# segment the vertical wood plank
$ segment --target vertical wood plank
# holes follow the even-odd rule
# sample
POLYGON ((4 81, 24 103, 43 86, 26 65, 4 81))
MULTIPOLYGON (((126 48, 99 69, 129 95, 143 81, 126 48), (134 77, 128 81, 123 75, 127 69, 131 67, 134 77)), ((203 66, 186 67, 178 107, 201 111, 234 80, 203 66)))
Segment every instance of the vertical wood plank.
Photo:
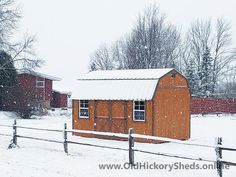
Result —
POLYGON ((128 133, 128 106, 127 108, 128 105, 126 99, 124 102, 124 132, 127 133, 128 133))
POLYGON ((109 125, 109 131, 112 132, 112 100, 109 100, 108 103, 108 111, 109 125))
POLYGON ((97 129, 97 102, 98 101, 94 100, 94 131, 98 130, 97 129))

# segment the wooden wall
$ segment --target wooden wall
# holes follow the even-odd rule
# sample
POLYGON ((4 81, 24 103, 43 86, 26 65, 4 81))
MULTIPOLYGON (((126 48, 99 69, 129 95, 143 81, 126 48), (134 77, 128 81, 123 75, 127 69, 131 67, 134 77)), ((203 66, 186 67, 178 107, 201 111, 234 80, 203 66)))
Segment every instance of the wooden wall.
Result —
POLYGON ((190 94, 189 90, 187 86, 187 82, 185 78, 179 74, 177 74, 173 77, 169 74, 159 80, 159 84, 154 97, 154 118, 153 125, 154 129, 153 135, 164 137, 174 138, 181 139, 186 139, 190 138, 190 94))
POLYGON ((133 101, 119 101, 117 100, 113 101, 109 101, 93 100, 89 102, 89 119, 83 118, 79 118, 79 100, 73 100, 73 128, 83 130, 93 130, 107 132, 124 133, 128 133, 128 129, 131 127, 134 128, 135 133, 145 134, 148 135, 152 135, 152 101, 146 101, 146 110, 145 121, 133 121, 133 101), (111 113, 109 113, 109 108, 109 104, 111 104, 111 113), (112 118, 110 120, 109 114, 112 118), (95 103, 96 105, 96 112, 95 109, 95 103))

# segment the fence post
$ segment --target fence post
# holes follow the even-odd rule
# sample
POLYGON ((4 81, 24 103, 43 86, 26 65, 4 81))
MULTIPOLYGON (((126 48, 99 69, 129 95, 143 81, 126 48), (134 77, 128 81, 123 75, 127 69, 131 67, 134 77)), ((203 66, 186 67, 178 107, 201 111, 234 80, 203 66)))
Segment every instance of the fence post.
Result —
POLYGON ((67 135, 67 125, 65 122, 63 130, 63 135, 64 141, 63 142, 64 148, 64 152, 67 153, 68 153, 68 148, 67 135))
POLYGON ((130 128, 128 134, 129 132, 129 138, 128 136, 129 144, 129 163, 130 165, 134 165, 134 153, 133 149, 134 145, 134 137, 132 135, 134 132, 133 128, 130 128))
POLYGON ((12 140, 13 145, 17 145, 17 125, 16 127, 17 123, 16 119, 15 118, 13 125, 13 142, 12 140))
POLYGON ((215 147, 216 154, 216 158, 217 172, 218 176, 221 177, 223 176, 223 165, 221 161, 222 157, 222 150, 220 146, 221 144, 222 146, 222 139, 223 138, 219 137, 217 138, 216 139, 216 149, 215 147))

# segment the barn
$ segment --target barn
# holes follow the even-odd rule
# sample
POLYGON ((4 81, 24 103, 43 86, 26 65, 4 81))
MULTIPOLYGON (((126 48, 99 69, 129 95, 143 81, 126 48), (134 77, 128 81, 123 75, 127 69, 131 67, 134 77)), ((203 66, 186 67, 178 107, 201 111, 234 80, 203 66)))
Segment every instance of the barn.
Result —
MULTIPOLYGON (((78 79, 76 87, 72 94, 73 104, 73 128, 81 130, 91 130, 104 132, 127 133, 129 128, 133 128, 135 133, 147 135, 166 137, 185 140, 190 138, 190 93, 186 78, 176 70, 171 68, 169 69, 149 69, 127 70, 93 71, 78 79)), ((92 135, 88 137, 94 137, 92 135)))

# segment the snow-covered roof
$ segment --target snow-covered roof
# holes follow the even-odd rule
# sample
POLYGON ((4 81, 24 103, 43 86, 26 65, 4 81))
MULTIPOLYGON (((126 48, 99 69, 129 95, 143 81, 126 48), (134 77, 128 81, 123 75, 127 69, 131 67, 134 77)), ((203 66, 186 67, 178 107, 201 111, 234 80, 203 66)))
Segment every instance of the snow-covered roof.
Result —
POLYGON ((62 82, 55 84, 53 84, 52 91, 56 92, 61 94, 70 95, 72 94, 71 89, 72 88, 66 87, 62 84, 60 83, 62 82))
POLYGON ((70 95, 73 93, 70 91, 59 90, 53 89, 53 92, 56 92, 61 94, 70 95))
POLYGON ((158 79, 172 70, 174 69, 172 68, 168 68, 164 69, 144 69, 126 70, 113 70, 99 71, 95 71, 91 72, 80 78, 78 79, 81 80, 108 80, 112 79, 117 80, 121 79, 130 80, 149 79, 158 79))
POLYGON ((78 81, 77 85, 76 90, 73 91, 72 96, 73 99, 77 99, 82 100, 82 99, 93 100, 145 100, 151 100, 152 98, 158 81, 156 80, 86 80, 82 81, 78 81))
POLYGON ((75 89, 72 94, 72 98, 80 100, 84 99, 91 100, 151 100, 154 94, 159 78, 160 78, 169 72, 174 69, 142 69, 138 70, 122 70, 100 71, 94 71, 89 73, 83 77, 80 78, 76 84, 75 89))
POLYGON ((21 74, 30 74, 31 75, 40 77, 48 79, 54 81, 61 81, 61 78, 56 77, 49 75, 37 72, 33 71, 18 71, 19 76, 21 74))

